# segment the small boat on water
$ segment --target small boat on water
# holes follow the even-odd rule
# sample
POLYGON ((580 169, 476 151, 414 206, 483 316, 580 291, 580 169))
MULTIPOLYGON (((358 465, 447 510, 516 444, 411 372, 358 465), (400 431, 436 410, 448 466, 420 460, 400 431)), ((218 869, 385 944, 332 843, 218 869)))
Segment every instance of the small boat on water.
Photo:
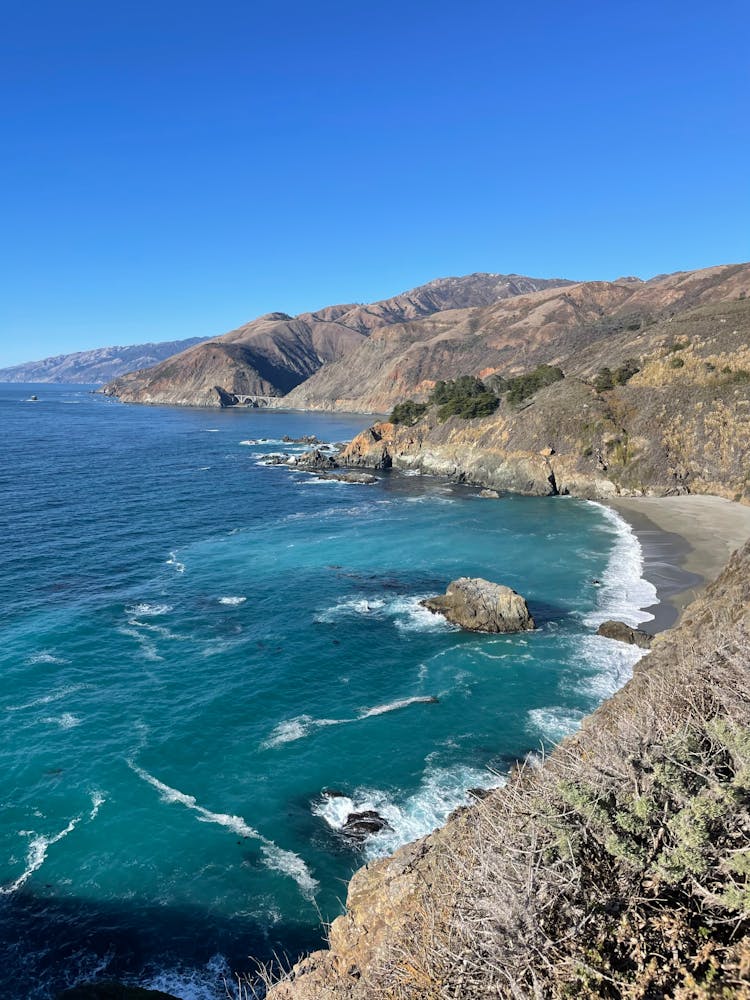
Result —
POLYGON ((38 401, 38 396, 34 394, 30 396, 29 401, 38 401))

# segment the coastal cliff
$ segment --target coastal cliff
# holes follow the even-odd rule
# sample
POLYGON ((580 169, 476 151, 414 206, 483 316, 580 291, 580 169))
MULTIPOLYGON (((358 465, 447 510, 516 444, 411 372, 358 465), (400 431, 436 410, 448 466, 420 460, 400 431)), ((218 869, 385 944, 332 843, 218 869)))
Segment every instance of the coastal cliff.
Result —
POLYGON ((570 376, 540 390, 518 407, 503 399, 493 414, 472 420, 453 416, 442 421, 434 406, 414 425, 378 422, 357 436, 338 457, 341 464, 356 467, 413 469, 499 489, 533 495, 566 494, 603 500, 618 495, 663 495, 685 493, 709 493, 742 502, 750 502, 750 473, 746 462, 750 437, 750 376, 731 368, 727 373, 701 358, 693 348, 682 362, 689 372, 674 379, 669 357, 657 352, 627 384, 599 392, 592 382, 570 376))
POLYGON ((269 992, 269 1000, 357 1000, 376 996, 420 1000, 485 997, 746 997, 750 988, 750 696, 750 546, 748 542, 704 594, 686 609, 679 627, 660 635, 630 682, 589 717, 547 760, 518 767, 504 787, 456 813, 435 833, 357 871, 350 884, 346 911, 330 927, 330 947, 303 960, 269 992))

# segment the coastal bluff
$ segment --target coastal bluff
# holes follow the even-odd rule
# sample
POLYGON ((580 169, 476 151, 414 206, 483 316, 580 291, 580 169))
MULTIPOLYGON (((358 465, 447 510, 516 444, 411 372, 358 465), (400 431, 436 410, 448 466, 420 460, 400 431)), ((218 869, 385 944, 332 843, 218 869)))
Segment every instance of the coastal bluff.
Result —
POLYGON ((678 628, 660 634, 628 683, 598 709, 544 761, 521 765, 510 774, 507 785, 453 814, 443 828, 354 873, 345 911, 330 927, 329 949, 311 954, 270 990, 267 1000, 365 1000, 376 996, 418 1000, 445 998, 602 996, 745 997, 750 983, 750 703, 750 546, 748 542, 700 597, 686 608, 678 628))

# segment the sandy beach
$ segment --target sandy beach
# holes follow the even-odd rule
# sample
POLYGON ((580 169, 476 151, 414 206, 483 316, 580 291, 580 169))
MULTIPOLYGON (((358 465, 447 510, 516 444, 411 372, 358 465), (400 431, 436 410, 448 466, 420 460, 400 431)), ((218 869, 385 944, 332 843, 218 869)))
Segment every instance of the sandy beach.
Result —
POLYGON ((678 618, 681 610, 695 598, 700 591, 720 573, 732 553, 750 538, 750 507, 717 497, 704 495, 688 495, 668 497, 625 497, 611 501, 609 505, 631 524, 643 547, 645 568, 644 576, 656 586, 660 603, 648 609, 655 619, 642 627, 649 631, 656 632, 672 626, 678 618))

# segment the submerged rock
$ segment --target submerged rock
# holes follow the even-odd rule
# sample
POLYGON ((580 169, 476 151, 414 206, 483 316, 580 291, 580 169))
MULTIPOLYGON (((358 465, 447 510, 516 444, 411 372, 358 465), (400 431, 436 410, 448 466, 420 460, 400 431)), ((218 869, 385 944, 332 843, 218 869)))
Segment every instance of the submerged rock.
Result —
POLYGON ((318 478, 322 479, 339 481, 347 483, 358 484, 374 484, 378 482, 378 478, 372 474, 356 471, 348 471, 340 473, 329 473, 321 474, 318 478))
POLYGON ((653 636, 640 629, 631 627, 622 622, 610 620, 602 623, 597 630, 597 634, 607 638, 649 649, 653 640, 653 636))
POLYGON ((462 577, 450 583, 445 594, 422 601, 421 605, 432 612, 444 615, 448 621, 468 630, 498 633, 514 632, 534 629, 535 625, 524 598, 508 587, 479 578, 462 577))
POLYGON ((375 810, 365 810, 350 813, 340 831, 343 835, 354 841, 361 842, 370 836, 384 830, 393 830, 388 821, 375 810))

